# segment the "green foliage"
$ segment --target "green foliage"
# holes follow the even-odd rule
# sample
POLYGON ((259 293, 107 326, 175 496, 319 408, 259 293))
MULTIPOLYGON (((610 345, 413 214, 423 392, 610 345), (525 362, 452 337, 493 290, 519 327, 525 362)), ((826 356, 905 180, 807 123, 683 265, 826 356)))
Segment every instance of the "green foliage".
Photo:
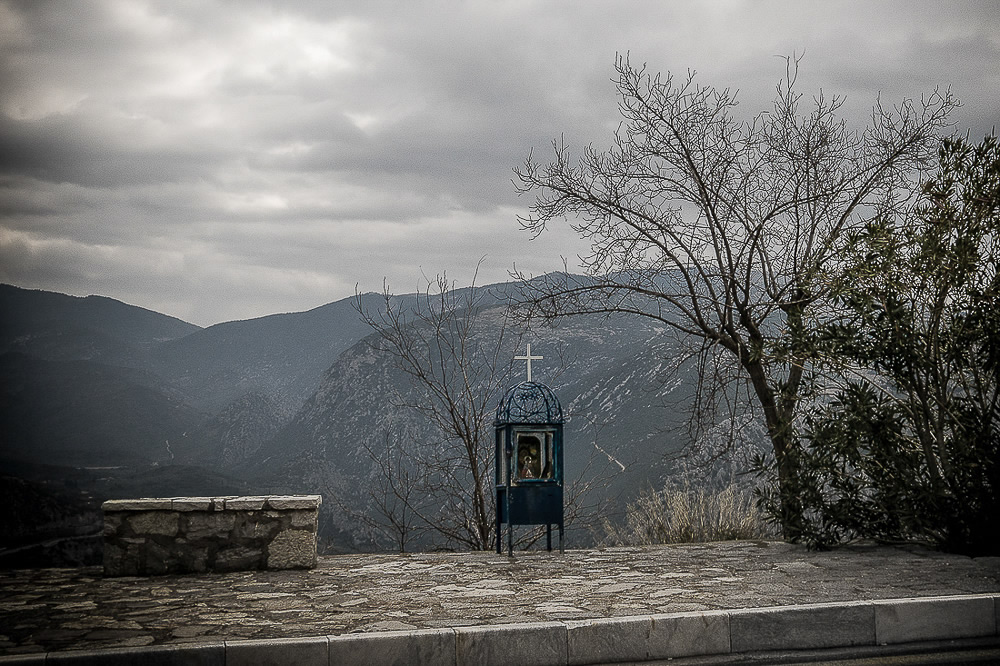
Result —
POLYGON ((903 219, 888 208, 851 237, 843 275, 835 287, 845 315, 822 330, 817 345, 837 360, 842 384, 829 402, 816 406, 806 420, 805 445, 798 454, 801 473, 795 492, 801 496, 806 517, 805 538, 819 547, 856 536, 887 539, 928 539, 949 550, 970 553, 1000 552, 1000 293, 1000 145, 993 135, 975 147, 960 139, 944 140, 939 153, 940 170, 923 185, 920 204, 903 219))

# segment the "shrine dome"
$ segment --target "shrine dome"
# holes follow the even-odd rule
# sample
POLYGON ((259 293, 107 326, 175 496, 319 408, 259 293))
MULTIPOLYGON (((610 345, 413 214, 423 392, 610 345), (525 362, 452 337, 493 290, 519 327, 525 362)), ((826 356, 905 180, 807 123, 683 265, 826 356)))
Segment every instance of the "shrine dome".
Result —
POLYGON ((559 401, 550 388, 543 384, 531 381, 526 381, 508 389, 497 407, 495 422, 496 426, 507 424, 562 424, 565 420, 559 401))

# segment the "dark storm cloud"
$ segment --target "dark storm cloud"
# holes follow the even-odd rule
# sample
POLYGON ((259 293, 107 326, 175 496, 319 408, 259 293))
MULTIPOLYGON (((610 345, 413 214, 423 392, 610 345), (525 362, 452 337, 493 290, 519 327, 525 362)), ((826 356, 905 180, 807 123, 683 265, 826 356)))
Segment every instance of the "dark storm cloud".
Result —
POLYGON ((620 52, 656 71, 697 69, 702 83, 740 88, 741 110, 749 115, 767 107, 785 64, 774 56, 805 52, 800 78, 803 91, 847 94, 846 115, 862 124, 879 92, 888 104, 950 84, 966 104, 955 117, 959 131, 986 132, 998 120, 1000 26, 992 2, 858 2, 812 5, 790 2, 422 2, 144 2, 137 0, 0 2, 0 281, 77 293, 102 293, 204 323, 317 305, 381 283, 384 275, 397 290, 414 289, 422 275, 444 271, 465 282, 482 256, 489 255, 479 280, 503 279, 513 263, 532 272, 557 269, 585 246, 563 229, 530 243, 518 231, 516 216, 527 203, 510 186, 511 170, 532 150, 544 157, 551 139, 564 134, 573 147, 609 145, 617 124, 612 64, 620 52))

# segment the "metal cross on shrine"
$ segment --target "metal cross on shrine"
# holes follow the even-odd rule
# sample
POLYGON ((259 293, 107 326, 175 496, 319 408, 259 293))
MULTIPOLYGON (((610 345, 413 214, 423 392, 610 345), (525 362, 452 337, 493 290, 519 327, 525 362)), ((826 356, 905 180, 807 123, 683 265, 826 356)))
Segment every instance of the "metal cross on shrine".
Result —
POLYGON ((527 381, 532 382, 532 371, 531 360, 541 360, 545 357, 539 356, 531 356, 531 346, 528 342, 525 356, 515 356, 514 360, 525 360, 527 363, 527 381))

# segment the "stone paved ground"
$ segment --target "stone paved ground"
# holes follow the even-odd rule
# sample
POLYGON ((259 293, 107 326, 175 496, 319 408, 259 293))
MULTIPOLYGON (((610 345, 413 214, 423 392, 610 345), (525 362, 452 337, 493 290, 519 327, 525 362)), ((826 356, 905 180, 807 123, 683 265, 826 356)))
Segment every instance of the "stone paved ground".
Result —
POLYGON ((517 554, 514 559, 490 553, 446 553, 403 555, 352 555, 323 557, 315 570, 166 576, 146 578, 102 578, 100 568, 0 571, 0 654, 193 642, 215 639, 292 637, 353 632, 635 615, 696 610, 748 608, 822 602, 1000 592, 1000 558, 968 558, 911 547, 854 546, 830 552, 815 552, 779 542, 729 542, 723 543, 570 551, 563 555, 541 551, 517 554))

